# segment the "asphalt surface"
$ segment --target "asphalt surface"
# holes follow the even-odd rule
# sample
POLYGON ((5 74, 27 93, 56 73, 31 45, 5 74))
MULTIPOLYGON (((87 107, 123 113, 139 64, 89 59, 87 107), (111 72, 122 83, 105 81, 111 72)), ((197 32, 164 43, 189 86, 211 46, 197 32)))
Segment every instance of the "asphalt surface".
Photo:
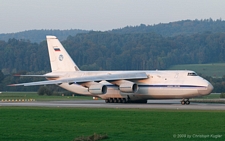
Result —
POLYGON ((199 103, 193 102, 192 101, 190 105, 182 105, 180 104, 180 100, 148 100, 148 104, 128 103, 107 103, 106 104, 104 100, 81 100, 77 101, 42 101, 22 102, 0 102, 0 106, 13 106, 42 107, 72 107, 81 108, 79 107, 86 108, 127 108, 146 109, 178 109, 176 110, 183 109, 204 110, 225 110, 225 104, 213 103, 199 103))

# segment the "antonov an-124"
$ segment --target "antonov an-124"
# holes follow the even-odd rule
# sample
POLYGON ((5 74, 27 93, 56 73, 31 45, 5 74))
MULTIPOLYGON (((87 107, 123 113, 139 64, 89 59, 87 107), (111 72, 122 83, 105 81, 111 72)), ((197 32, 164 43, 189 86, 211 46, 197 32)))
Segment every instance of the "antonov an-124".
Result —
POLYGON ((42 75, 20 75, 23 76, 44 77, 48 80, 42 81, 16 84, 12 84, 9 86, 27 86, 42 85, 55 84, 69 91, 73 92, 77 94, 101 98, 107 103, 127 103, 131 102, 140 103, 147 103, 147 100, 156 99, 181 99, 181 104, 186 105, 190 104, 189 99, 195 97, 204 96, 210 94, 213 89, 213 87, 208 81, 197 75, 194 71, 186 70, 182 70, 170 71, 166 70, 162 71, 158 70, 150 71, 151 70, 131 71, 81 71, 71 58, 65 49, 59 41, 56 36, 46 36, 51 67, 52 72, 42 75))

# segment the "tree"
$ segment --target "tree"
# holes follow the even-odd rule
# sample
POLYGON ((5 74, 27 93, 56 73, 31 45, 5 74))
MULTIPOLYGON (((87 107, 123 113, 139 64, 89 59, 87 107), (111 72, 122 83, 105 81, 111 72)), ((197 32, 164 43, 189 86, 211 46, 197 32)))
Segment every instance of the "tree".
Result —
POLYGON ((51 96, 52 95, 52 91, 47 87, 46 86, 45 93, 46 95, 51 96))
POLYGON ((38 95, 44 95, 45 93, 45 89, 47 89, 43 86, 41 86, 38 91, 38 95))
POLYGON ((45 95, 45 94, 49 96, 52 95, 52 92, 49 88, 45 86, 41 86, 38 91, 38 95, 45 95))
POLYGON ((4 78, 4 75, 2 71, 0 71, 0 84, 4 78))

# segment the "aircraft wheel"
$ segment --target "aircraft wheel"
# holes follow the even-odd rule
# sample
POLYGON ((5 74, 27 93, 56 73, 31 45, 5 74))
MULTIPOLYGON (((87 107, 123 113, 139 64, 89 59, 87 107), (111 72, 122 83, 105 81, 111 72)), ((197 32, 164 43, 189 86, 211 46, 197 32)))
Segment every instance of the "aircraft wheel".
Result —
POLYGON ((122 103, 126 103, 127 102, 125 98, 123 98, 122 101, 122 103))
POLYGON ((111 98, 110 97, 109 103, 114 103, 114 100, 111 98))
POLYGON ((189 105, 190 103, 190 101, 188 99, 186 102, 186 105, 189 105))
POLYGON ((114 101, 114 103, 118 103, 118 99, 115 98, 114 101))
POLYGON ((118 100, 118 103, 122 103, 122 99, 120 97, 118 100))
POLYGON ((105 103, 109 103, 109 99, 107 99, 106 98, 105 103))
POLYGON ((182 105, 185 105, 186 103, 183 99, 181 102, 182 105))

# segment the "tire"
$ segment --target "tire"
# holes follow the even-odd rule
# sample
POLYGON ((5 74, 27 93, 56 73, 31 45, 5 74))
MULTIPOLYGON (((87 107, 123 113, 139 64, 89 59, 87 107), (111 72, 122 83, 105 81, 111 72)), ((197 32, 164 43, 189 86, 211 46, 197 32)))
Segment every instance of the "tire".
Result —
POLYGON ((109 103, 114 103, 114 100, 111 98, 109 101, 109 103))
POLYGON ((190 101, 186 101, 186 105, 189 105, 190 103, 190 101))
POLYGON ((187 103, 185 101, 181 101, 181 104, 184 105, 187 103))

